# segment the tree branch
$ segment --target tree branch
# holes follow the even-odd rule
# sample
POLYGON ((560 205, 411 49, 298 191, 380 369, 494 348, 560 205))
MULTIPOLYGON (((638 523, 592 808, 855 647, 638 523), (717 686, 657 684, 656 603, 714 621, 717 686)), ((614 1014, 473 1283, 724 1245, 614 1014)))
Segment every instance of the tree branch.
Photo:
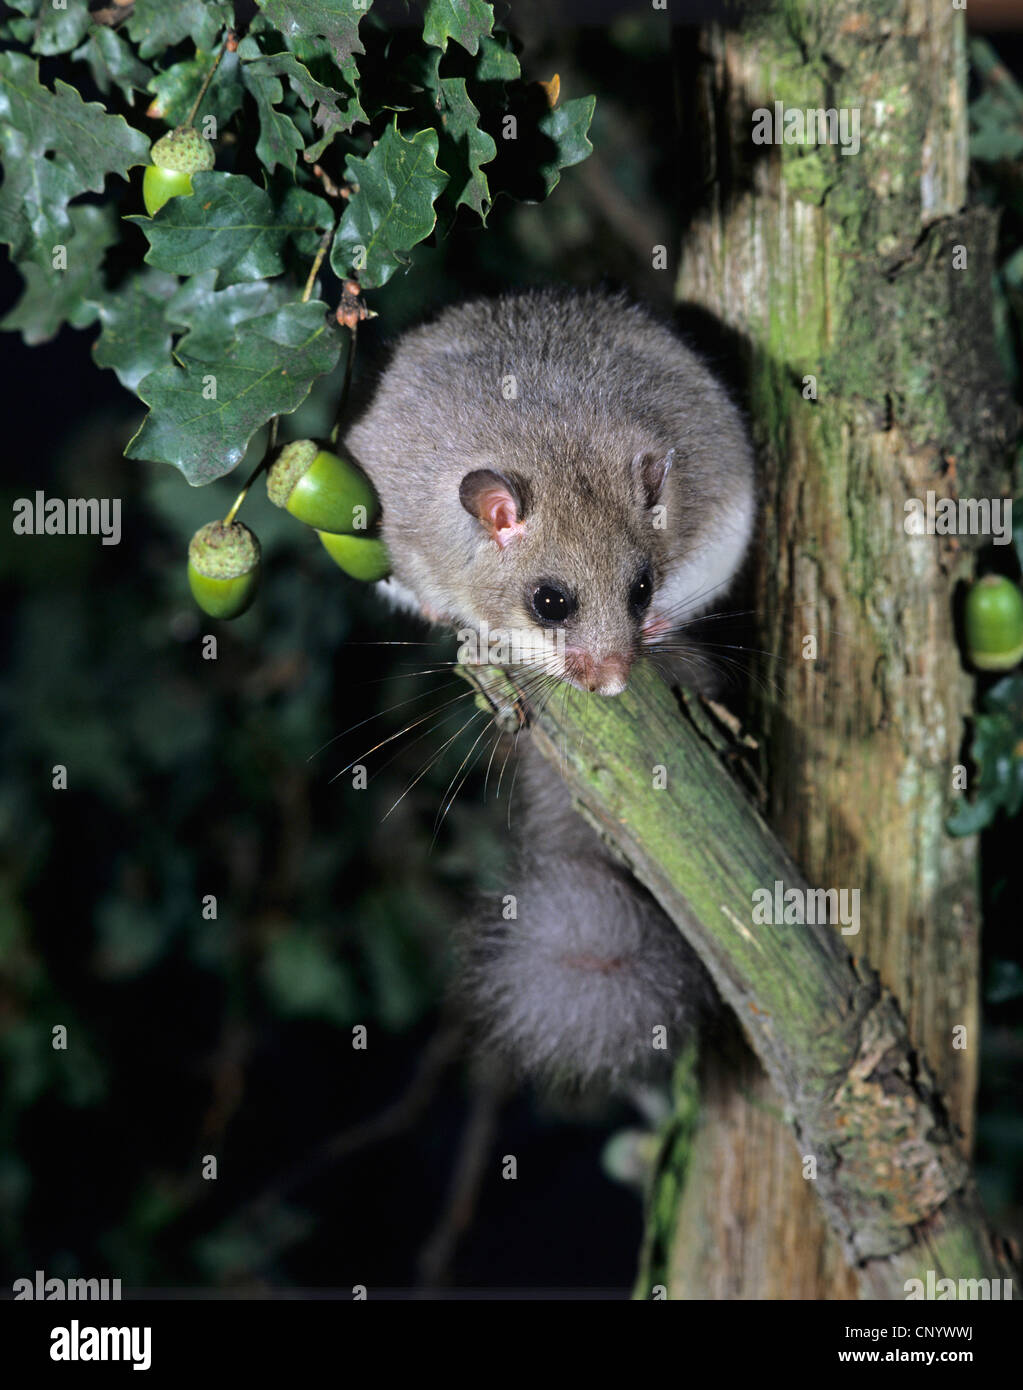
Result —
POLYGON ((511 710, 532 723, 532 737, 572 790, 580 811, 649 890, 699 954, 781 1097, 801 1154, 816 1159, 816 1190, 849 1261, 859 1269, 864 1288, 876 1297, 902 1297, 909 1277, 1000 1278, 1007 1274, 982 1218, 975 1188, 929 1071, 910 1041, 899 1006, 867 964, 852 957, 836 926, 755 925, 753 893, 777 883, 806 892, 809 886, 748 797, 724 764, 734 752, 697 696, 671 691, 648 666, 639 668, 627 692, 612 701, 570 692, 535 716, 512 674, 481 667, 465 672, 507 724, 511 710))

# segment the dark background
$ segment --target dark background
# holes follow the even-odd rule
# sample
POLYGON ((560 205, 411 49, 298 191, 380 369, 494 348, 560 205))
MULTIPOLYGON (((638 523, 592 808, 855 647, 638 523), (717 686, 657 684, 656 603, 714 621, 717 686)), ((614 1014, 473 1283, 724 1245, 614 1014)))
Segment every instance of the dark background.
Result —
MULTIPOLYGON (((141 417, 137 403, 88 359, 94 331, 64 332, 30 351, 12 334, 0 336, 5 407, 3 505, 22 495, 121 497, 123 542, 35 536, 0 550, 4 648, 0 893, 0 1289, 20 1275, 117 1275, 129 1286, 237 1290, 326 1287, 629 1288, 643 1223, 638 1193, 608 1175, 602 1156, 610 1135, 644 1121, 625 1104, 558 1105, 521 1090, 499 1105, 450 1047, 443 1006, 451 922, 500 865, 511 786, 474 770, 437 828, 438 812, 480 725, 441 747, 473 710, 448 668, 455 644, 436 640, 336 571, 314 538, 269 505, 259 488, 241 514, 263 540, 266 574, 258 604, 238 623, 213 625, 192 606, 183 563, 190 532, 225 511, 245 473, 195 491, 170 467, 126 461, 120 453, 141 417), (338 773, 375 744, 432 710, 431 719, 368 757, 368 791, 338 773), (215 629, 220 659, 201 660, 200 636, 215 629), (218 1156, 218 1181, 200 1180, 202 1155, 218 1156), (501 1155, 517 1155, 518 1181, 501 1180, 501 1155), (68 765, 69 791, 50 789, 55 763, 68 765), (369 1051, 352 1051, 353 1025, 369 1027, 369 1051), (68 1052, 52 1051, 50 1029, 68 1026, 68 1052), (202 920, 203 895, 217 895, 218 919, 202 920)), ((540 206, 497 203, 486 232, 466 223, 370 300, 381 316, 361 332, 357 377, 369 383, 385 339, 435 307, 470 293, 546 281, 620 284, 668 312, 675 272, 650 270, 650 245, 677 246, 684 219, 675 176, 687 137, 677 129, 672 75, 694 36, 645 6, 515 4, 512 17, 527 77, 560 73, 563 98, 597 92, 593 155, 540 206)), ((984 838, 987 1006, 978 1156, 989 1213, 1003 1232, 1021 1231, 1020 1003, 1009 961, 1018 957, 1018 820, 984 838)), ((297 434, 328 429, 336 380, 295 419, 297 434)), ((1023 45, 1011 28, 991 37, 1018 74, 1023 45)), ((0 310, 17 300, 19 278, 4 265, 0 310)), ((684 11, 694 22, 715 10, 709 2, 684 11)), ((125 213, 139 201, 136 186, 123 188, 125 213)))

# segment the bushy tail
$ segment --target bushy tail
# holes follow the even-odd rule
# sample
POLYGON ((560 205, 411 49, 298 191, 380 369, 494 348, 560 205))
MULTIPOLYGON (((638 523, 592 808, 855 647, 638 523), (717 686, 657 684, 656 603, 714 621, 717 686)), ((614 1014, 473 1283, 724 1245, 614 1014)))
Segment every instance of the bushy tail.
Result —
POLYGON ((599 852, 566 855, 552 852, 531 857, 512 901, 497 899, 462 929, 460 981, 464 1007, 485 1048, 495 1049, 521 1074, 529 1074, 559 1089, 598 1086, 610 1089, 663 1072, 679 1048, 711 990, 704 970, 673 924, 636 882, 599 852))

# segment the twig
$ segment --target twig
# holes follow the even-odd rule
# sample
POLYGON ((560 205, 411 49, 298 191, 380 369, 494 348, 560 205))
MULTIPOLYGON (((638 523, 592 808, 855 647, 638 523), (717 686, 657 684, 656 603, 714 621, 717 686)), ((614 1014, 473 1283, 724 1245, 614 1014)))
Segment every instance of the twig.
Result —
POLYGON ((330 441, 332 445, 336 444, 340 431, 349 395, 353 364, 357 345, 357 328, 356 324, 351 324, 348 329, 350 336, 345 366, 345 371, 339 404, 335 416, 335 421, 330 436, 330 441))
POLYGON ((424 1291, 436 1289, 448 1283, 451 1263, 460 1239, 472 1221, 478 1202, 487 1160, 492 1150, 500 1109, 507 1093, 507 1086, 490 1077, 476 1084, 469 1115, 462 1133, 456 1164, 444 1209, 434 1230, 422 1250, 419 1258, 420 1288, 424 1291))
POLYGON ((240 1221, 259 1216, 268 1208, 307 1184, 324 1169, 365 1148, 396 1136, 409 1128, 428 1107, 443 1073, 458 1058, 462 1043, 462 1029, 452 1024, 444 1024, 428 1043, 413 1079, 405 1092, 376 1115, 341 1131, 324 1141, 303 1160, 283 1175, 271 1182, 243 1208, 238 1217, 240 1221))
POLYGON ((223 520, 223 525, 228 526, 232 524, 252 485, 258 476, 264 471, 275 449, 279 417, 274 415, 270 423, 270 430, 266 448, 260 461, 252 472, 223 520))
POLYGON ((310 298, 315 281, 334 235, 336 227, 336 222, 325 231, 321 237, 301 298, 301 303, 307 303, 310 298))
POLYGON ((208 89, 214 75, 234 34, 233 29, 228 29, 222 42, 219 50, 205 78, 184 124, 189 127, 193 125, 200 105, 208 89))

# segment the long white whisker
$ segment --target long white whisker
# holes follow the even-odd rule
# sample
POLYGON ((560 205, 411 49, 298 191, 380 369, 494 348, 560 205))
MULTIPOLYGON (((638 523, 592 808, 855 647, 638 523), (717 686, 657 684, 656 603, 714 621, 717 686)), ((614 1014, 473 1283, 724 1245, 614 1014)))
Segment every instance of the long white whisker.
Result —
MULTIPOLYGON (((390 735, 355 758, 330 779, 332 782, 347 772, 358 763, 378 750, 416 728, 427 720, 439 713, 438 709, 433 709, 396 732, 390 735)), ((439 708, 443 709, 447 708, 471 696, 473 691, 467 690, 452 698, 439 708)))
POLYGON ((318 756, 328 748, 341 739, 379 718, 383 717, 418 701, 427 698, 453 686, 457 682, 451 681, 431 688, 407 699, 399 702, 383 710, 379 710, 354 724, 348 728, 333 736, 307 758, 307 762, 318 756))
POLYGON ((472 722, 485 712, 477 709, 469 717, 426 763, 406 789, 402 792, 381 820, 386 820, 401 802, 435 764, 446 748, 459 737, 472 722))

